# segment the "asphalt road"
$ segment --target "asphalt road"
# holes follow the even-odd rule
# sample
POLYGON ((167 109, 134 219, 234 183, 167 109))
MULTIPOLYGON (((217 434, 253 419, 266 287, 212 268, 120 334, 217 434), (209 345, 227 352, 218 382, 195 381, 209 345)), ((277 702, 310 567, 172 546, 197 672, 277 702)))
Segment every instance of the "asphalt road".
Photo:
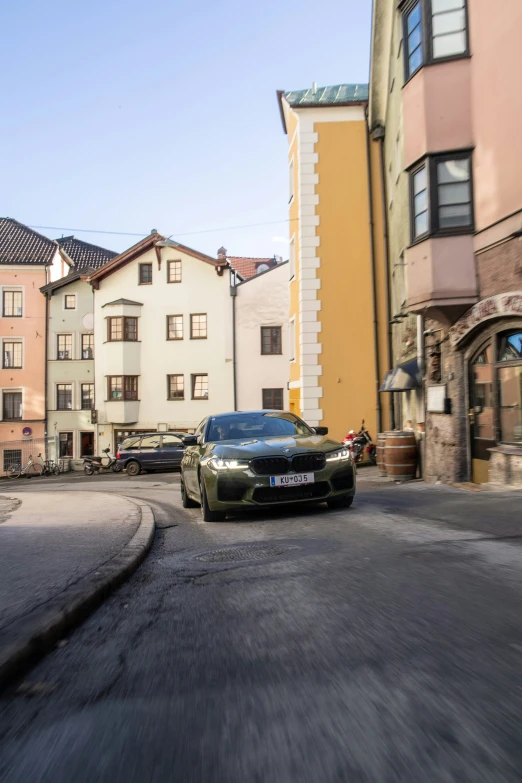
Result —
MULTIPOLYGON (((520 619, 522 600, 522 495, 464 493, 455 489, 361 484, 352 509, 333 512, 322 508, 240 517, 224 524, 202 525, 197 511, 184 512, 179 505, 178 479, 172 475, 89 482, 89 488, 139 497, 151 503, 159 526, 152 552, 133 577, 60 647, 33 670, 20 694, 13 689, 0 700, 0 779, 4 783, 179 783, 273 783, 444 782, 500 783, 522 780, 522 629, 520 619)), ((61 487, 75 492, 73 479, 61 487)))

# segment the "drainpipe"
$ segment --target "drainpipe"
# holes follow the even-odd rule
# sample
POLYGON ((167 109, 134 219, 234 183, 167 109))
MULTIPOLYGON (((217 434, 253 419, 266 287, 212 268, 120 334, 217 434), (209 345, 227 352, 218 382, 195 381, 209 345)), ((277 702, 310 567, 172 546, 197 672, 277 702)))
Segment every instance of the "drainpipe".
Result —
POLYGON ((45 339, 44 360, 45 364, 44 371, 44 404, 45 408, 44 415, 44 451, 45 459, 49 459, 49 455, 47 452, 48 417, 48 339, 49 317, 49 307, 51 292, 47 292, 45 296, 45 327, 44 331, 45 339))
MULTIPOLYGON (((385 282, 385 296, 387 335, 387 361, 388 369, 392 370, 392 337, 391 312, 391 297, 389 276, 390 270, 389 233, 389 227, 387 207, 387 189, 385 171, 385 162, 384 147, 385 131, 384 127, 380 126, 373 131, 372 137, 374 141, 378 141, 379 147, 381 194, 381 204, 384 232, 384 251, 386 267, 385 282)), ((394 393, 390 393, 390 429, 395 430, 395 416, 394 393)))
POLYGON ((236 351, 236 307, 237 287, 235 274, 233 271, 231 276, 232 280, 232 284, 230 287, 230 295, 232 298, 232 326, 233 348, 233 389, 234 411, 237 411, 237 382, 236 351))
MULTIPOLYGON (((426 367, 425 362, 424 333, 424 316, 417 314, 417 361, 420 374, 422 378, 422 400, 424 423, 425 421, 425 384, 424 379, 426 367)), ((420 454, 419 477, 423 478, 424 474, 426 443, 426 435, 424 430, 424 434, 420 436, 420 454)))
POLYGON ((371 159, 370 138, 368 124, 368 108, 366 105, 365 112, 366 126, 365 130, 366 134, 367 166, 368 192, 369 222, 370 249, 371 259, 372 293, 373 324, 374 338, 375 375, 376 391, 376 415, 377 433, 381 432, 381 411, 379 391, 379 374, 380 370, 378 332, 377 305, 375 262, 374 231, 373 208, 373 194, 371 174, 371 159))

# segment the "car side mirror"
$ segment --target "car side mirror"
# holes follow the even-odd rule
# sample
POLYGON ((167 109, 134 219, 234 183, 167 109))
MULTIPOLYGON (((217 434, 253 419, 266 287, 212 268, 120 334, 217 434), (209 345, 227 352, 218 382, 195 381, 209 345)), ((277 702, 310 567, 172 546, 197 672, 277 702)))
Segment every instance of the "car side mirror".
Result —
POLYGON ((183 444, 186 446, 191 446, 198 445, 199 436, 194 434, 193 434, 183 437, 183 444))
POLYGON ((324 436, 328 434, 328 427, 320 426, 319 427, 315 427, 313 428, 316 434, 319 435, 324 436))

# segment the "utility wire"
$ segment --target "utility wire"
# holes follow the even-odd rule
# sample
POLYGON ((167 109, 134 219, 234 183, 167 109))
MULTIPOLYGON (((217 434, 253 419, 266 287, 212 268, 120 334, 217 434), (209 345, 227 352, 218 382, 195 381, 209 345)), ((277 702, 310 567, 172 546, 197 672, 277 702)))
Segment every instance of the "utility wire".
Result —
MULTIPOLYGON (((233 226, 179 233, 175 232, 169 235, 178 237, 223 231, 221 232, 236 230, 246 228, 256 227, 286 223, 298 220, 298 218, 291 218, 282 220, 259 223, 233 226)), ((68 231, 82 233, 87 233, 124 236, 145 237, 149 235, 148 233, 137 233, 129 232, 109 231, 64 227, 46 226, 30 225, 29 228, 36 229, 58 231, 68 231)))

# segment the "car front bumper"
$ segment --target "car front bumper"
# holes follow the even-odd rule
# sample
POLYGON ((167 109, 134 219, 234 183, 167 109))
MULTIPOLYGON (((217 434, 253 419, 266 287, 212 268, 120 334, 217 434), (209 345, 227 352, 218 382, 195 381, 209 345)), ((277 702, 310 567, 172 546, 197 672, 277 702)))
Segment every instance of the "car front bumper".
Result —
POLYGON ((270 475, 256 475, 249 469, 220 471, 212 470, 208 465, 203 468, 208 503, 211 510, 220 510, 249 507, 268 507, 274 505, 326 501, 333 497, 354 495, 356 488, 356 472, 353 464, 329 466, 314 473, 314 483, 279 487, 270 487, 270 475))

